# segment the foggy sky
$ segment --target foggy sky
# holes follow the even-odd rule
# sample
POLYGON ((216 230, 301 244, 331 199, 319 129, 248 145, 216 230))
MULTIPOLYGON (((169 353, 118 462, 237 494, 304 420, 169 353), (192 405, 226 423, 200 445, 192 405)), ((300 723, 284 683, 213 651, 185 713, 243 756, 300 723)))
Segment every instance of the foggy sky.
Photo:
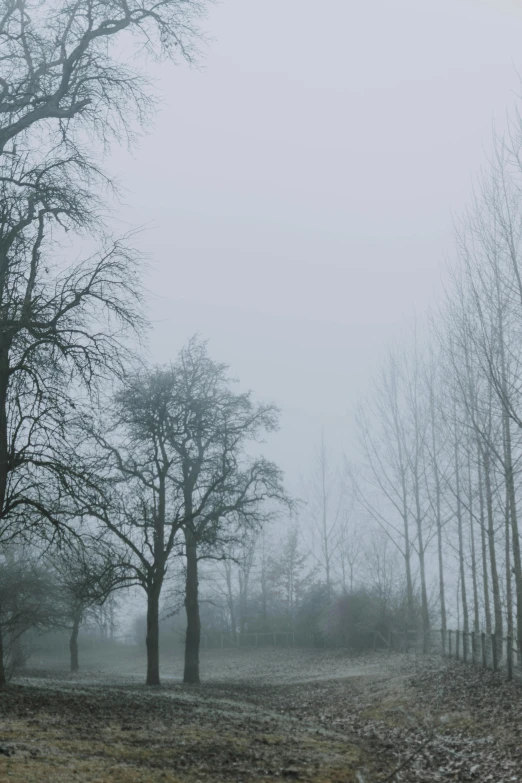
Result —
POLYGON ((277 402, 283 408, 282 429, 265 451, 286 469, 291 489, 308 466, 322 427, 333 446, 351 451, 350 412, 390 341, 399 341, 417 315, 422 316, 441 286, 446 258, 452 254, 452 221, 470 198, 474 177, 485 160, 493 124, 502 127, 504 113, 519 87, 516 69, 522 72, 522 3, 478 0, 226 0, 212 9, 205 26, 213 40, 206 49, 203 69, 164 65, 152 68, 164 102, 153 131, 131 155, 115 149, 111 164, 127 191, 119 212, 123 225, 148 226, 138 241, 153 263, 147 282, 154 328, 150 343, 153 361, 169 361, 194 331, 210 339, 211 354, 230 363, 235 374, 261 398, 277 402))

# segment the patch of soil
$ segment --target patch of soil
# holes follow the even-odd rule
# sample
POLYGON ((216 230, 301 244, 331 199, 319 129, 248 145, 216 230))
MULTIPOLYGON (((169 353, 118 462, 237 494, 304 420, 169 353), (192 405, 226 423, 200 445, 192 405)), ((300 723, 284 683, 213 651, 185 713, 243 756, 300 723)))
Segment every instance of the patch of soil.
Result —
POLYGON ((0 695, 0 780, 16 783, 85 783, 201 783, 299 780, 320 783, 382 783, 393 773, 393 781, 490 781, 494 783, 522 782, 522 688, 486 671, 436 658, 374 655, 360 660, 342 651, 276 651, 207 652, 202 663, 208 682, 196 689, 168 679, 160 689, 146 689, 130 674, 116 676, 108 672, 88 672, 73 676, 58 672, 31 672, 0 695))

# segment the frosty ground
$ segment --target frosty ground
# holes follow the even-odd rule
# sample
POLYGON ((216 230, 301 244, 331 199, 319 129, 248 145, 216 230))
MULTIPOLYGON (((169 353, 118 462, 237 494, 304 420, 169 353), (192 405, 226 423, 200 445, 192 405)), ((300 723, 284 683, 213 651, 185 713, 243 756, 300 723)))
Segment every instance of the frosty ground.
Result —
POLYGON ((321 783, 378 783, 390 779, 398 781, 491 781, 495 783, 522 781, 522 688, 498 675, 436 657, 379 654, 357 657, 345 651, 269 650, 206 651, 202 657, 203 686, 190 688, 179 682, 181 659, 164 660, 164 685, 158 690, 143 687, 144 664, 140 655, 128 655, 112 661, 101 670, 87 660, 83 673, 73 676, 58 667, 34 669, 14 682, 0 698, 0 780, 28 783, 64 783, 68 781, 108 783, 189 783, 217 781, 300 780, 321 783))

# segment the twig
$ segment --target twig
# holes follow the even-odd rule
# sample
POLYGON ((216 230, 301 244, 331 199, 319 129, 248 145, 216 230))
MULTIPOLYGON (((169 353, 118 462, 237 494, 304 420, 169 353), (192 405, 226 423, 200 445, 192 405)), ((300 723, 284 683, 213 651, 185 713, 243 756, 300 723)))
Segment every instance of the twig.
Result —
POLYGON ((428 738, 402 763, 397 767, 386 777, 382 779, 379 783, 386 783, 391 780, 396 774, 407 766, 419 753, 423 751, 426 746, 432 741, 434 735, 433 731, 428 738))

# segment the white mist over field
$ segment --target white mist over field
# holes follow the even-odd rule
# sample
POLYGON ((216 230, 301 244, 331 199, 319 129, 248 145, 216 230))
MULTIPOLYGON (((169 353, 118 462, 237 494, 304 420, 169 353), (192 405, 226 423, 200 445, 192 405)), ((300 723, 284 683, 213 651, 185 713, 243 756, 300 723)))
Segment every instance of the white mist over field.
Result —
POLYGON ((296 780, 312 783, 425 783, 458 781, 520 783, 522 636, 522 3, 512 0, 73 0, 0 0, 0 724, 0 780, 93 783, 233 783, 296 780))
POLYGON ((139 242, 148 252, 151 263, 152 355, 159 361, 167 360, 195 331, 210 339, 210 350, 262 399, 272 399, 283 408, 282 430, 268 448, 271 456, 277 456, 296 490, 323 428, 333 449, 351 452, 353 405, 366 389, 389 343, 407 340, 415 318, 422 321, 443 284, 446 258, 453 256, 453 218, 467 206, 477 174, 491 148, 491 132, 504 126, 506 109, 520 89, 517 73, 522 26, 522 9, 517 2, 382 0, 360 3, 339 0, 248 3, 229 0, 213 7, 206 26, 212 39, 199 70, 162 66, 154 71, 163 100, 153 131, 130 157, 115 149, 111 163, 126 187, 124 217, 129 225, 147 227, 139 242))

